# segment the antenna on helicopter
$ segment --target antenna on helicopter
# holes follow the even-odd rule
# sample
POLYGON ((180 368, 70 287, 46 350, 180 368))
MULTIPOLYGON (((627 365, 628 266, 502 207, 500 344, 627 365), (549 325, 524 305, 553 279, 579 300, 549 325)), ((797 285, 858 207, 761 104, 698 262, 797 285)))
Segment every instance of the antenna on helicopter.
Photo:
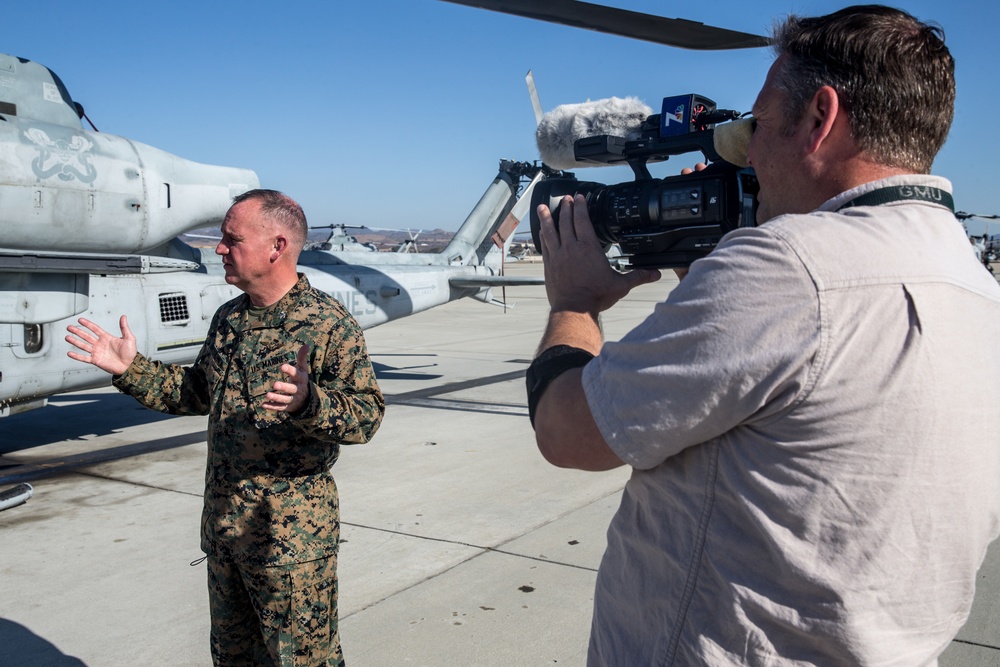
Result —
POLYGON ((86 114, 85 110, 82 104, 76 101, 73 102, 78 116, 82 119, 84 119, 88 122, 95 132, 99 132, 99 131, 91 120, 86 114))

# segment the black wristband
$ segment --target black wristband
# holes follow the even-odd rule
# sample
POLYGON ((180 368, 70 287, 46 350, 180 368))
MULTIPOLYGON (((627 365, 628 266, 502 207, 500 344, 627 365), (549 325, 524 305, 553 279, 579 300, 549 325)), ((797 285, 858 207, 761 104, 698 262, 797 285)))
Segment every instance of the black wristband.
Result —
POLYGON ((585 350, 567 345, 556 345, 545 350, 535 358, 527 370, 526 377, 529 417, 532 427, 534 427, 535 412, 540 399, 551 382, 561 374, 573 368, 583 367, 596 356, 585 350))

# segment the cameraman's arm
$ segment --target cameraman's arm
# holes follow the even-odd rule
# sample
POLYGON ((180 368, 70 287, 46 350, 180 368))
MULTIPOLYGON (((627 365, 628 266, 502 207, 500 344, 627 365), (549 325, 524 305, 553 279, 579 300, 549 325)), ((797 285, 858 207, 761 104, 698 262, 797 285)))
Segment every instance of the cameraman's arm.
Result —
POLYGON ((625 464, 610 448, 597 427, 589 408, 582 386, 582 369, 573 369, 564 373, 553 381, 539 403, 535 424, 536 432, 536 443, 543 457, 554 466, 591 471, 609 470, 625 464))
MULTIPOLYGON (((545 459, 555 466, 594 471, 607 470, 623 465, 623 461, 609 448, 595 422, 589 408, 582 384, 582 367, 574 367, 559 374, 550 382, 542 394, 535 410, 534 423, 537 446, 545 459)), ((560 345, 578 349, 596 355, 602 344, 602 336, 596 321, 589 315, 575 313, 555 312, 550 315, 549 324, 540 349, 544 352, 560 345)))
MULTIPOLYGON (((598 314, 612 306, 636 286, 659 279, 659 271, 637 270, 622 275, 611 268, 593 229, 584 197, 566 198, 561 203, 558 225, 552 218, 547 206, 539 206, 540 234, 544 262, 546 289, 551 308, 548 325, 539 348, 538 362, 550 357, 552 349, 562 349, 566 354, 543 365, 532 364, 544 381, 544 389, 535 393, 535 417, 536 441, 543 456, 554 465, 589 470, 606 470, 624 464, 605 442, 589 410, 581 380, 585 357, 599 353, 603 340, 598 321, 598 314)), ((529 404, 532 381, 529 376, 529 404)))

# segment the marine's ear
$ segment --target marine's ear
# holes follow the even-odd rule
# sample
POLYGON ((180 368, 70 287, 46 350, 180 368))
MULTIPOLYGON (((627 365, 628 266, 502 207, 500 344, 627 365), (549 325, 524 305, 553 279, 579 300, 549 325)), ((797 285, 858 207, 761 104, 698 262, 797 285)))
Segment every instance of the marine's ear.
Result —
POLYGON ((289 243, 286 237, 282 235, 278 235, 274 239, 272 246, 273 250, 270 256, 270 261, 274 262, 288 249, 289 243))

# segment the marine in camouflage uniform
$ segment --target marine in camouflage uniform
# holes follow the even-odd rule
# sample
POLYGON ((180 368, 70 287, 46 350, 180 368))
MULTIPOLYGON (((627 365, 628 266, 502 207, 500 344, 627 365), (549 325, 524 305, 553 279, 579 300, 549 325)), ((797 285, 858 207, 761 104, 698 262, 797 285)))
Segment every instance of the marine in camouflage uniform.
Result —
POLYGON ((115 385, 155 410, 176 414, 210 414, 202 545, 207 555, 212 624, 211 647, 215 665, 342 665, 337 625, 336 557, 339 535, 337 491, 329 469, 338 457, 340 443, 365 442, 375 433, 384 412, 384 402, 376 382, 360 328, 347 311, 331 297, 312 289, 296 265, 309 231, 304 212, 294 200, 278 191, 257 189, 236 196, 221 226, 222 238, 216 248, 228 283, 245 292, 217 311, 201 353, 191 368, 157 363, 141 355, 125 315, 120 317, 121 338, 83 317, 68 328, 69 357, 113 373, 115 385))
POLYGON ((113 380, 114 385, 154 410, 175 414, 209 414, 208 453, 201 545, 208 557, 210 600, 213 620, 212 651, 216 664, 343 665, 337 628, 336 558, 339 538, 339 511, 336 485, 329 469, 338 458, 340 443, 364 443, 374 434, 384 413, 384 404, 358 323, 337 300, 311 287, 303 275, 285 296, 269 307, 255 309, 245 294, 223 305, 215 315, 205 344, 192 367, 163 364, 138 354, 126 372, 113 380), (295 414, 263 409, 264 397, 279 377, 282 364, 295 364, 298 350, 309 345, 309 397, 306 405, 295 414))

